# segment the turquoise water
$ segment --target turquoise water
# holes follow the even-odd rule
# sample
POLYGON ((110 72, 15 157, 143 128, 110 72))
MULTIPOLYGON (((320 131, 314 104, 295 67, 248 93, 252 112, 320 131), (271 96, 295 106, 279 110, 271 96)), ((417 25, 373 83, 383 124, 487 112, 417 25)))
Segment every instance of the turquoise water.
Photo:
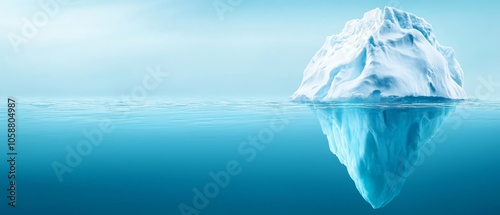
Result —
MULTIPOLYGON (((8 198, 2 198, 0 209, 4 214, 181 214, 179 206, 201 214, 463 214, 499 214, 500 172, 500 103, 471 101, 455 104, 439 130, 440 135, 432 140, 436 145, 435 150, 423 156, 421 164, 417 165, 407 178, 400 194, 384 207, 374 210, 361 196, 345 167, 330 150, 327 138, 323 133, 316 110, 310 106, 277 99, 173 100, 157 98, 135 103, 124 103, 109 99, 19 99, 17 107, 17 166, 16 208, 7 207, 8 198), (197 190, 203 192, 207 185, 210 196, 194 205, 197 190), (72 170, 58 175, 54 169, 55 162, 72 170), (209 172, 222 176, 224 183, 216 182, 209 172), (79 159, 66 160, 71 151, 76 152, 79 159)), ((4 196, 8 196, 7 163, 2 161, 0 181, 4 196)), ((6 104, 0 107, 0 125, 7 129, 6 104)), ((7 138, 0 149, 2 160, 7 160, 7 138)), ((433 108, 445 108, 437 104, 427 104, 433 108)), ((333 110, 346 107, 328 106, 333 110)), ((6 129, 2 129, 2 136, 6 137, 6 129)), ((387 108, 387 105, 368 108, 387 108)), ((404 110, 411 107, 397 107, 404 110)))

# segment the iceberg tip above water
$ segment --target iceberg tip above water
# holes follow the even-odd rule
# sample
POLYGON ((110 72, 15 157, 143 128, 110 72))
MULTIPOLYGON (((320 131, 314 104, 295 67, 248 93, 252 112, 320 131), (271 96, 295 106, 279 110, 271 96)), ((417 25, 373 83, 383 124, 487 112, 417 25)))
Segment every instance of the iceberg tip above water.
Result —
POLYGON ((382 10, 378 8, 365 13, 362 19, 349 20, 341 33, 327 38, 325 43, 312 59, 304 72, 301 85, 291 98, 296 101, 342 101, 354 99, 374 99, 389 97, 438 97, 454 99, 466 99, 467 96, 463 87, 463 71, 455 56, 454 49, 440 45, 432 31, 432 26, 421 17, 390 7, 386 7, 382 10))

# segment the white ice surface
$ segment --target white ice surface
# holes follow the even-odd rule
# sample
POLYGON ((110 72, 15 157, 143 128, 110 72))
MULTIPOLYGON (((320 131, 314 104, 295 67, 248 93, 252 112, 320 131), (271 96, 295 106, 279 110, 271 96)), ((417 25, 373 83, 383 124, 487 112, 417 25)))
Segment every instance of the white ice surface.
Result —
POLYGON ((454 49, 440 45, 432 31, 432 26, 423 19, 412 14, 391 7, 387 7, 382 10, 378 8, 365 13, 363 18, 349 21, 341 33, 327 38, 326 42, 312 59, 304 72, 302 84, 292 97, 293 100, 302 101, 334 101, 358 99, 375 99, 387 97, 440 97, 454 99, 465 99, 467 96, 463 88, 463 71, 455 57, 454 49))

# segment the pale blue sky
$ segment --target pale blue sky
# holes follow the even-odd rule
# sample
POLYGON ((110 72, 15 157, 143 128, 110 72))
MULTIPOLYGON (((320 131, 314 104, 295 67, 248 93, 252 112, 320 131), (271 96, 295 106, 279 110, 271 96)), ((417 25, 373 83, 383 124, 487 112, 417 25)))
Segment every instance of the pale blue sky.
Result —
MULTIPOLYGON (((19 45, 19 52, 14 52, 8 35, 22 35, 23 16, 31 20, 34 15, 43 10, 35 0, 13 1, 0 0, 0 69, 2 76, 0 80, 0 94, 22 96, 116 96, 126 94, 135 86, 139 85, 146 74, 146 66, 160 65, 163 70, 171 74, 160 88, 151 91, 149 95, 198 97, 253 96, 290 96, 299 85, 304 69, 313 55, 323 44, 326 36, 340 32, 346 21, 362 17, 363 13, 374 8, 389 5, 396 6, 424 18, 433 25, 435 33, 441 44, 455 48, 457 57, 465 72, 466 89, 470 96, 474 96, 479 77, 487 78, 491 74, 494 80, 500 80, 500 75, 497 70, 500 28, 499 4, 488 1, 464 1, 350 0, 286 1, 242 0, 241 4, 231 7, 233 11, 224 13, 224 20, 220 20, 212 0, 164 0, 121 1, 75 0, 66 4, 60 4, 60 10, 24 44, 19 45)), ((500 85, 492 95, 500 98, 500 85)))

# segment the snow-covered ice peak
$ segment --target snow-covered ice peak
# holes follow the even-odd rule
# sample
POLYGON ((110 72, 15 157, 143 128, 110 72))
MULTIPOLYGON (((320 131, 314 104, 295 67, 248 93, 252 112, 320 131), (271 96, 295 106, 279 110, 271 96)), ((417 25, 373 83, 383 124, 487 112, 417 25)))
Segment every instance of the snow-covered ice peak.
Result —
POLYGON ((383 11, 378 8, 365 13, 362 19, 349 20, 341 33, 327 38, 325 43, 312 59, 304 72, 302 84, 292 97, 293 100, 302 101, 337 101, 357 99, 372 99, 399 97, 438 97, 454 99, 463 99, 468 98, 463 88, 463 71, 455 57, 454 49, 440 45, 432 31, 432 26, 423 19, 412 14, 390 7, 385 7, 383 11))

